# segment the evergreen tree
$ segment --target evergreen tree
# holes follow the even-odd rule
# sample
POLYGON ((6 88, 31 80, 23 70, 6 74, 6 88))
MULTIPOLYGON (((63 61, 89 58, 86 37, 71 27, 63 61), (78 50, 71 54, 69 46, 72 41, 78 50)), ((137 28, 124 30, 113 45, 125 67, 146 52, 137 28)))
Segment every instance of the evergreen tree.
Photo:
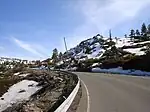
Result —
POLYGON ((56 63, 58 62, 58 50, 56 48, 53 50, 52 59, 55 64, 56 63))
POLYGON ((143 36, 147 33, 147 29, 145 23, 143 23, 141 29, 141 35, 143 35, 143 36))
POLYGON ((149 33, 150 35, 150 23, 147 28, 147 33, 149 33))
POLYGON ((88 54, 92 53, 91 52, 91 48, 87 46, 86 49, 85 53, 88 54))
POLYGON ((138 29, 136 31, 136 36, 140 36, 140 33, 138 29))
POLYGON ((124 38, 127 38, 127 34, 123 35, 126 37, 124 38))
POLYGON ((116 37, 115 36, 116 44, 118 42, 118 38, 116 37))
POLYGON ((63 55, 62 52, 60 52, 58 58, 59 56, 59 60, 62 60, 63 59, 63 55))
POLYGON ((135 35, 135 31, 133 29, 130 31, 130 35, 129 35, 131 39, 132 42, 135 35))
POLYGON ((128 36, 132 37, 135 36, 135 31, 133 29, 130 31, 130 35, 128 36))
POLYGON ((112 41, 112 37, 111 30, 109 30, 109 40, 112 41))

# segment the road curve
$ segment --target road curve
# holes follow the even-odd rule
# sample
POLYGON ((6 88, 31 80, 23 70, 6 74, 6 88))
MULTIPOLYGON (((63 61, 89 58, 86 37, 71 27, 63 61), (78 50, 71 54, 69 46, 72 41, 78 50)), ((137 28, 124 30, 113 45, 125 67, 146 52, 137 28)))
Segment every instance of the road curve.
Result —
POLYGON ((107 74, 101 73, 83 73, 76 72, 74 73, 80 76, 81 80, 83 80, 87 87, 89 92, 90 100, 90 112, 150 112, 150 77, 138 77, 134 76, 118 75, 107 74))

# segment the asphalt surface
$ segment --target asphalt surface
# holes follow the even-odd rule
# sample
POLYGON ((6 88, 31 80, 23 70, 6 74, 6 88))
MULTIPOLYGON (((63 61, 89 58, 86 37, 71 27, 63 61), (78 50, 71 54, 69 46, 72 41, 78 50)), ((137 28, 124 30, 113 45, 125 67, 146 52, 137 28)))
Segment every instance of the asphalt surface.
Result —
MULTIPOLYGON (((89 99, 90 107, 90 112, 150 112, 150 77, 140 77, 134 76, 120 75, 116 75, 100 73, 83 73, 75 72, 83 81, 87 87, 87 88, 89 92, 89 96, 90 100, 89 99)), ((88 108, 84 106, 86 105, 82 103, 80 106, 84 105, 83 106, 83 108, 88 108)), ((82 101, 83 99, 82 100, 81 98, 81 102, 86 102, 87 104, 87 101, 82 101)), ((83 110, 86 112, 87 112, 87 110, 83 110)), ((78 112, 80 111, 79 109, 78 112)))

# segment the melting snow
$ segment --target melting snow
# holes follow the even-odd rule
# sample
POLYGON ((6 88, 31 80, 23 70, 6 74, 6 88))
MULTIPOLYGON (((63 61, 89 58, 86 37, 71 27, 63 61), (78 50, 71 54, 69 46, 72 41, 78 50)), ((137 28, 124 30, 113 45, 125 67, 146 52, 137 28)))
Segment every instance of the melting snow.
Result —
POLYGON ((137 55, 144 55, 145 53, 146 52, 140 50, 146 47, 142 47, 140 48, 135 48, 123 49, 125 51, 136 54, 137 55))
POLYGON ((17 72, 19 73, 14 73, 14 75, 19 75, 21 73, 17 72))
POLYGON ((99 63, 94 63, 93 62, 92 67, 99 65, 99 63))
POLYGON ((19 75, 18 76, 26 77, 26 76, 30 74, 28 73, 24 74, 20 74, 18 71, 18 73, 14 73, 15 76, 19 75))
POLYGON ((133 44, 133 42, 131 42, 130 38, 120 38, 122 39, 118 39, 117 42, 116 39, 113 39, 114 42, 116 42, 116 48, 117 47, 129 46, 133 44))
POLYGON ((12 106, 13 103, 22 102, 20 101, 28 100, 31 95, 35 93, 35 92, 41 88, 42 87, 39 87, 35 86, 39 83, 34 81, 28 80, 22 80, 22 81, 15 84, 8 89, 8 93, 7 91, 5 94, 4 93, 2 97, 0 97, 0 111, 2 111, 11 106, 12 106))
POLYGON ((146 41, 142 42, 134 43, 133 45, 141 44, 145 44, 150 43, 150 41, 146 41))
POLYGON ((150 72, 149 72, 138 70, 128 69, 130 70, 123 70, 122 67, 120 67, 116 68, 105 69, 97 68, 93 68, 92 71, 95 72, 102 72, 115 73, 126 74, 131 75, 135 75, 146 76, 150 76, 150 72))
POLYGON ((25 73, 27 74, 20 74, 19 76, 25 77, 29 75, 29 73, 25 73))

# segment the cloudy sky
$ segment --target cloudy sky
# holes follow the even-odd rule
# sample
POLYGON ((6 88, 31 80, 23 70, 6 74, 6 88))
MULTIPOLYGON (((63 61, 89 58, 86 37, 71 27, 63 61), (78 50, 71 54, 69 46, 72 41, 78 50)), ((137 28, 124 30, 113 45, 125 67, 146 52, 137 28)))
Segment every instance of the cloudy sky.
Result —
POLYGON ((52 50, 55 48, 62 52, 65 50, 63 41, 63 37, 65 37, 69 48, 73 47, 80 42, 80 41, 93 36, 98 33, 107 36, 108 34, 108 30, 112 28, 112 35, 120 37, 127 33, 129 33, 131 28, 139 28, 144 21, 148 25, 150 22, 150 0, 0 0, 0 56, 15 57, 25 59, 43 59, 51 56, 52 50))

